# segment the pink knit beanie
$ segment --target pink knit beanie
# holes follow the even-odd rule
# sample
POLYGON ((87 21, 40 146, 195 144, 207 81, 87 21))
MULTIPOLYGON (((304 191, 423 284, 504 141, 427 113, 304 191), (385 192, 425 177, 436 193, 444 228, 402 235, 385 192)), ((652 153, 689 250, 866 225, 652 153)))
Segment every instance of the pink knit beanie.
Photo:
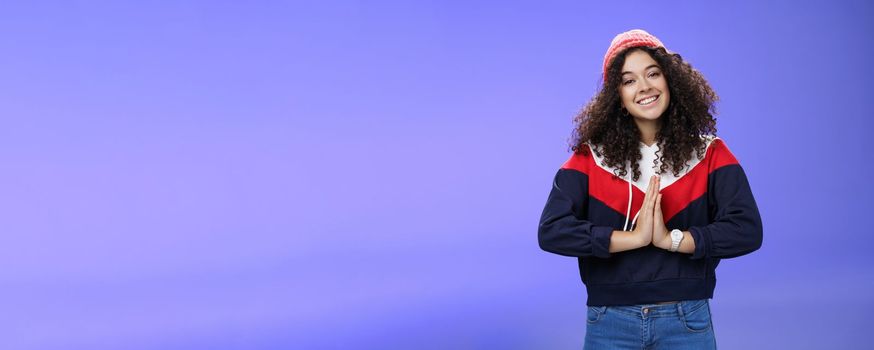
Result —
POLYGON ((640 29, 633 29, 616 35, 612 41, 604 57, 603 66, 603 76, 605 83, 607 78, 607 70, 609 65, 618 53, 627 48, 644 46, 651 47, 665 47, 659 39, 645 31, 640 29))

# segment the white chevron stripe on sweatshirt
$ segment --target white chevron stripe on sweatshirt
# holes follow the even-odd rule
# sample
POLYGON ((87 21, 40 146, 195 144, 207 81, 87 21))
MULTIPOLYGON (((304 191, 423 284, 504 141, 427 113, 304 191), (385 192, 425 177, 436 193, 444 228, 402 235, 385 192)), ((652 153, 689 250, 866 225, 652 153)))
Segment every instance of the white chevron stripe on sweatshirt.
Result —
MULTIPOLYGON (((640 141, 640 147, 642 158, 638 164, 641 174, 637 181, 631 183, 642 192, 646 192, 650 177, 656 174, 658 166, 655 162, 656 158, 656 152, 659 148, 657 143, 649 146, 640 141)), ((660 190, 661 190, 671 185, 690 172, 702 159, 697 158, 697 153, 693 150, 687 165, 683 170, 679 172, 679 176, 674 176, 672 171, 668 169, 660 175, 660 190)), ((611 174, 615 174, 614 169, 606 166, 604 163, 603 151, 600 155, 594 152, 592 154, 596 164, 603 169, 611 174)), ((703 135, 701 136, 705 143, 705 154, 707 149, 717 137, 710 135, 703 135)), ((626 176, 627 181, 630 176, 626 176)), ((629 175, 631 170, 629 166, 629 175)))

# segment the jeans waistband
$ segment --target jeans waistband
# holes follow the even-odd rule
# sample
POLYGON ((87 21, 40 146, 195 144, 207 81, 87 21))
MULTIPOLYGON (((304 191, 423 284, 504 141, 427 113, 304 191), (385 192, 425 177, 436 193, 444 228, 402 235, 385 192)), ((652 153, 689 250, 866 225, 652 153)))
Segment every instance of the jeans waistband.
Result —
POLYGON ((594 306, 601 312, 617 312, 629 315, 643 318, 656 317, 673 317, 694 311, 709 304, 709 299, 698 299, 694 300, 683 300, 678 302, 666 304, 644 304, 616 306, 594 306))

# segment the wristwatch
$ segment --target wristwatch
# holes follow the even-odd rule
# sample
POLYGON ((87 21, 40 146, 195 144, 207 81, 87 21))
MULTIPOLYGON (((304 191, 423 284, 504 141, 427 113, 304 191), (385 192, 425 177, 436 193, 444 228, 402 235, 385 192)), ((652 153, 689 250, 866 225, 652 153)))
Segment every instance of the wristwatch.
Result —
POLYGON ((684 235, 682 231, 678 229, 673 229, 670 234, 672 243, 670 248, 669 251, 674 252, 676 252, 679 248, 679 246, 681 242, 684 237, 684 235))

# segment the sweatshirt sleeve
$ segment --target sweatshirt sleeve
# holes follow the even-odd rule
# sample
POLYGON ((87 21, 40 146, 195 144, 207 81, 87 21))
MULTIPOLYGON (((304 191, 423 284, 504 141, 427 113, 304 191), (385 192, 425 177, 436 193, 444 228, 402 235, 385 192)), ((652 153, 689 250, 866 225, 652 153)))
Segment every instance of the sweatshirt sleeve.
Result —
POLYGON ((565 256, 610 258, 609 246, 613 228, 609 226, 599 226, 585 219, 586 207, 588 192, 588 178, 586 174, 577 170, 561 168, 556 174, 545 206, 540 219, 538 232, 539 244, 542 250, 565 256))
POLYGON ((710 162, 715 169, 710 172, 708 182, 708 203, 711 208, 710 212, 715 213, 712 222, 704 226, 691 226, 689 230, 695 242, 695 250, 690 259, 713 258, 723 259, 738 257, 753 252, 761 247, 763 239, 763 232, 762 221, 745 172, 724 144, 720 142, 713 153, 714 159, 710 162))

